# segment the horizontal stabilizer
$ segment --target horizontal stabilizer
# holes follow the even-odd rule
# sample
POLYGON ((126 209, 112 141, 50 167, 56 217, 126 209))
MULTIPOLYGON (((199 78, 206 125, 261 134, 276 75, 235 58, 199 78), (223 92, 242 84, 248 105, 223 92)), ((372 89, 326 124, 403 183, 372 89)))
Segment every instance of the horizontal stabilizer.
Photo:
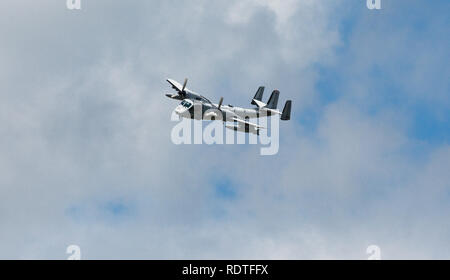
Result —
POLYGON ((265 103, 255 99, 253 99, 252 104, 255 104, 256 105, 260 108, 262 108, 266 106, 266 105, 265 103))

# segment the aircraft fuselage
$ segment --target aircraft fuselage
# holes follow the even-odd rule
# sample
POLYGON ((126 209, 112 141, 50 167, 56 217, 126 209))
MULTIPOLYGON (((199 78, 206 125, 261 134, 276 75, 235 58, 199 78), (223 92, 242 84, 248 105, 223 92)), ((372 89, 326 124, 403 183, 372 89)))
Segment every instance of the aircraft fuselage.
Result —
POLYGON ((269 116, 273 115, 273 112, 256 108, 245 108, 237 107, 229 105, 222 105, 218 111, 218 104, 214 104, 198 102, 192 102, 191 100, 185 99, 188 102, 194 103, 188 108, 184 107, 181 103, 174 111, 181 116, 187 118, 202 120, 220 119, 228 121, 232 121, 235 116, 242 119, 251 119, 258 118, 264 116, 269 116))

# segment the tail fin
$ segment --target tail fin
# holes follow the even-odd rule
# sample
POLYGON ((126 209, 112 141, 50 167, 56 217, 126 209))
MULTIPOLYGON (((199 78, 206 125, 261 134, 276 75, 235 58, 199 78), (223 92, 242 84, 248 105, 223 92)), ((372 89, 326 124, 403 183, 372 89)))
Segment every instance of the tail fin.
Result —
POLYGON ((291 108, 292 101, 291 100, 287 100, 289 101, 286 101, 281 117, 281 120, 290 120, 291 108))
POLYGON ((270 109, 276 109, 277 107, 278 100, 280 92, 278 90, 274 90, 271 95, 269 99, 266 107, 270 109))
POLYGON ((257 91, 252 101, 251 102, 252 105, 257 105, 255 101, 254 100, 262 101, 263 93, 265 88, 263 87, 265 86, 260 86, 257 91))

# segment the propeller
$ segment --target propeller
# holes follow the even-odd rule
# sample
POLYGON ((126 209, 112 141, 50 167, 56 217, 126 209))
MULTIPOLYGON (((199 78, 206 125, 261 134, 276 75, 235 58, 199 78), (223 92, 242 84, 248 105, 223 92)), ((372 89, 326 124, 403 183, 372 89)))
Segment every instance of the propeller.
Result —
MULTIPOLYGON (((211 105, 216 109, 219 111, 222 116, 222 118, 224 117, 224 113, 221 109, 221 108, 223 101, 223 97, 221 97, 219 102, 217 106, 214 104, 210 102, 208 103, 211 105)), ((215 120, 218 115, 216 112, 209 112, 205 114, 205 116, 212 117, 214 117, 215 120)))
POLYGON ((185 90, 188 80, 189 79, 185 78, 182 88, 181 93, 185 94, 185 90))
POLYGON ((217 107, 216 105, 215 107, 215 105, 211 103, 222 115, 223 118, 225 116, 223 115, 224 113, 221 109, 221 108, 223 101, 223 97, 221 97, 219 102, 217 107))
POLYGON ((223 102, 223 97, 221 97, 217 108, 220 112, 222 110, 220 109, 223 102))

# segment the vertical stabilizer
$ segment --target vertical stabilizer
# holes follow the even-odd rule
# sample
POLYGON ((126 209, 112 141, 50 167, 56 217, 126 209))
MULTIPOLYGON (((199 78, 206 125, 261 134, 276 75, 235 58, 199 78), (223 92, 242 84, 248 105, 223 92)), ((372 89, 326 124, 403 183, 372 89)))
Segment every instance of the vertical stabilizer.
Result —
POLYGON ((290 120, 291 110, 291 106, 292 102, 293 101, 289 100, 287 101, 286 102, 281 116, 281 120, 290 120))
POLYGON ((255 101, 254 100, 262 101, 263 94, 264 92, 264 88, 265 90, 264 86, 260 86, 257 91, 252 101, 251 102, 252 105, 257 105, 255 101))
POLYGON ((266 106, 267 108, 272 109, 277 109, 278 100, 280 92, 278 90, 274 90, 271 95, 266 106))

